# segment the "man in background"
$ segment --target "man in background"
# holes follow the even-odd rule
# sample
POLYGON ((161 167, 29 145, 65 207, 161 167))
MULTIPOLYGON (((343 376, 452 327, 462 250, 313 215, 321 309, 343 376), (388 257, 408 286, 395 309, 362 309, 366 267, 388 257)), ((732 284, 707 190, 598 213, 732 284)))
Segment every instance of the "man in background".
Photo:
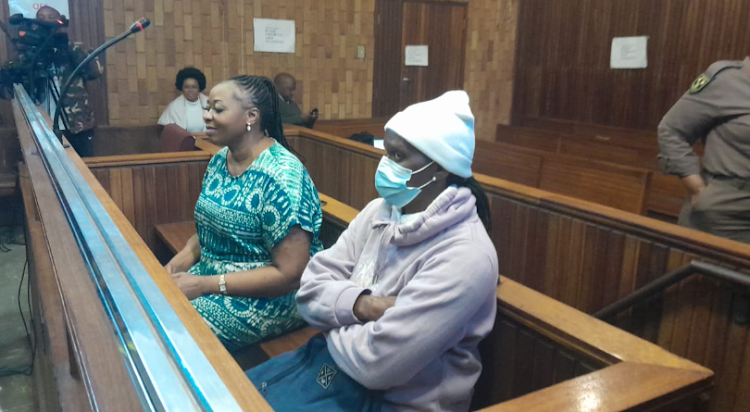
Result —
POLYGON ((282 118, 282 122, 286 124, 291 124, 305 127, 312 128, 318 117, 318 110, 314 109, 308 114, 303 114, 299 105, 293 101, 295 90, 296 92, 296 79, 291 75, 287 73, 280 73, 275 77, 274 82, 279 94, 279 107, 282 118))

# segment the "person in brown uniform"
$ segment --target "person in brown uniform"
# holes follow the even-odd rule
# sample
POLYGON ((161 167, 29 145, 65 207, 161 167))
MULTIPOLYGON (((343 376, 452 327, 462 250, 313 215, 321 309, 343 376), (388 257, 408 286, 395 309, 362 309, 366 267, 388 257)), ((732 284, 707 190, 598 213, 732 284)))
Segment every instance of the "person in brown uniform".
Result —
POLYGON ((750 56, 743 61, 722 61, 712 64, 707 71, 696 79, 689 90, 671 109, 663 119, 658 128, 660 152, 658 157, 661 170, 665 173, 679 176, 690 194, 680 213, 678 224, 684 226, 750 244, 750 56), (702 139, 705 147, 702 169, 700 158, 694 153, 692 146, 698 139, 702 139))

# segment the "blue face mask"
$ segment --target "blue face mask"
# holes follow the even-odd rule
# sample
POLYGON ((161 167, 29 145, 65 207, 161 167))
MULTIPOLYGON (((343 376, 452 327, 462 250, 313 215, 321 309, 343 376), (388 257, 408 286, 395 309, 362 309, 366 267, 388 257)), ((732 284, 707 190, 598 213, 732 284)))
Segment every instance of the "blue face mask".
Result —
POLYGON ((408 187, 407 183, 413 175, 421 172, 434 163, 433 161, 417 171, 413 171, 400 165, 386 156, 383 156, 378 166, 375 177, 375 183, 376 189, 381 197, 389 204, 402 208, 411 202, 420 194, 422 189, 437 179, 433 176, 431 180, 419 187, 408 187))

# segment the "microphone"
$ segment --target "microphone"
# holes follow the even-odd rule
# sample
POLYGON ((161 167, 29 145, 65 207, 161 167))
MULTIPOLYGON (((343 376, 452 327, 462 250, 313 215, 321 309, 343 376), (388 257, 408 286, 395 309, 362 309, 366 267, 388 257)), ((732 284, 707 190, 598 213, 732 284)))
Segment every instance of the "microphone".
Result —
POLYGON ((62 130, 59 129, 59 119, 62 113, 63 102, 64 98, 74 79, 85 66, 105 50, 135 33, 142 31, 150 25, 150 19, 142 18, 130 25, 130 28, 116 37, 111 39, 100 46, 86 57, 75 69, 65 81, 59 92, 60 99, 57 105, 53 118, 53 125, 55 133, 62 143, 62 130))
POLYGON ((146 28, 150 26, 150 20, 145 18, 142 18, 132 24, 129 29, 130 33, 137 33, 137 32, 145 30, 146 28))

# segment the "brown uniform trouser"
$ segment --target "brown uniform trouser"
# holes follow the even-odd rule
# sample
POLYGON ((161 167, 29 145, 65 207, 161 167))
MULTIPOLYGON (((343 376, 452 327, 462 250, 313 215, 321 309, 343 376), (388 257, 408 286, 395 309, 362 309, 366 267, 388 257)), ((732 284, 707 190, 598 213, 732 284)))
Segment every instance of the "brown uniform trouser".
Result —
POLYGON ((705 176, 707 185, 700 193, 693 203, 688 199, 683 206, 678 221, 679 225, 713 234, 719 236, 746 243, 750 243, 750 182, 737 178, 718 176, 705 176))

